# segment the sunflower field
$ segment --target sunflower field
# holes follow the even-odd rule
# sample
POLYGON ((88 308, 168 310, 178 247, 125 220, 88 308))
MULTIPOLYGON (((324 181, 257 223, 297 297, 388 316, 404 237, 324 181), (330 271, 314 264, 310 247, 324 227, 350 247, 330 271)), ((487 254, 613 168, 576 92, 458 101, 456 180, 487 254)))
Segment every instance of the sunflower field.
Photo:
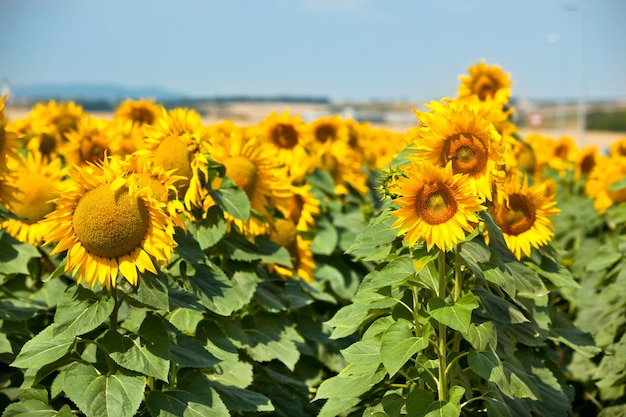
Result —
POLYGON ((415 111, 415 126, 402 133, 333 115, 307 121, 288 111, 268 114, 262 122, 244 127, 230 121, 207 125, 193 108, 167 108, 150 100, 128 100, 119 104, 112 118, 99 119, 74 102, 39 102, 23 119, 7 120, 4 96, 0 100, 0 404, 3 417, 251 416, 488 417, 626 416, 626 137, 605 149, 591 146, 580 149, 572 137, 520 136, 509 100, 512 80, 500 67, 480 61, 462 76, 455 96, 427 103, 424 111, 415 111))

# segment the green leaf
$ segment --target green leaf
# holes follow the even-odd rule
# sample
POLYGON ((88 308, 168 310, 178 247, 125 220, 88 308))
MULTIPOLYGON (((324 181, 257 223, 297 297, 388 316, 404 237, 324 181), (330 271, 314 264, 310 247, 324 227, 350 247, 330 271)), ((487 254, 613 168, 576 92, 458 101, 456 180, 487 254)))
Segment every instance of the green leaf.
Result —
POLYGON ((512 368, 511 364, 503 364, 495 354, 489 351, 479 352, 471 349, 468 356, 468 361, 470 368, 481 377, 490 382, 494 382, 503 393, 512 398, 529 398, 533 400, 537 400, 537 395, 532 386, 532 381, 529 381, 523 369, 512 368))
POLYGON ((345 398, 337 397, 332 398, 328 399, 321 409, 317 417, 336 417, 340 415, 344 414, 362 401, 356 397, 349 397, 345 398))
POLYGON ((175 391, 151 391, 146 394, 146 403, 152 417, 229 417, 230 413, 216 392, 210 397, 199 397, 189 392, 177 390, 175 391))
POLYGON ((427 390, 420 388, 415 388, 407 395, 406 403, 407 417, 424 417, 426 411, 430 405, 430 404, 434 402, 430 394, 427 390))
POLYGON ((252 262, 261 260, 261 255, 257 246, 243 235, 232 232, 225 236, 218 247, 221 252, 229 259, 235 261, 252 262))
POLYGON ((19 368, 28 368, 35 369, 51 363, 65 356, 74 342, 74 336, 61 335, 55 336, 53 326, 48 326, 34 337, 25 343, 11 366, 19 368))
POLYGON ((195 264, 203 261, 206 259, 206 255, 195 238, 190 233, 186 233, 181 229, 176 227, 174 237, 177 244, 176 251, 183 259, 191 264, 195 264))
POLYGON ((114 375, 101 375, 92 365, 81 363, 74 363, 67 370, 63 385, 66 394, 87 417, 132 417, 136 413, 143 398, 145 384, 146 380, 144 376, 134 374, 123 369, 119 369, 114 375))
POLYGON ((586 266, 585 269, 592 272, 601 271, 606 271, 610 267, 617 262, 622 258, 623 254, 616 250, 610 245, 603 245, 596 251, 594 256, 591 260, 586 266))
POLYGON ((170 359, 176 363, 181 367, 196 368, 203 368, 214 369, 216 365, 221 361, 211 353, 195 339, 185 335, 173 326, 170 326, 169 330, 170 346, 170 359))
POLYGON ((286 248, 281 246, 270 240, 267 236, 260 235, 255 237, 254 241, 258 249, 261 261, 267 263, 273 263, 289 267, 293 267, 290 253, 286 248))
POLYGON ((452 305, 447 304, 444 300, 434 297, 429 300, 428 305, 430 315, 439 322, 447 326, 464 334, 468 332, 471 320, 472 311, 479 306, 479 305, 473 293, 467 291, 462 293, 461 297, 452 305))
POLYGON ((212 264, 208 266, 200 263, 196 268, 196 272, 195 276, 186 277, 193 292, 199 297, 202 304, 212 311, 223 316, 227 316, 247 305, 254 294, 258 281, 258 277, 255 273, 241 269, 235 270, 230 280, 221 270, 212 264))
POLYGON ((551 315, 552 321, 552 325, 550 329, 550 334, 551 338, 565 344, 590 359, 602 351, 600 347, 596 346, 591 334, 584 332, 576 327, 574 325, 565 314, 559 311, 553 311, 551 315))
POLYGON ((435 401, 430 404, 426 410, 424 417, 460 417, 460 407, 456 406, 450 402, 444 401, 435 401))
POLYGON ((105 348, 110 357, 119 365, 127 369, 160 379, 167 382, 170 365, 170 348, 169 337, 162 319, 150 313, 143 321, 137 334, 122 335, 114 331, 107 331, 101 341, 101 345, 105 348))
POLYGON ((357 329, 361 327, 364 322, 371 318, 370 306, 361 304, 348 304, 340 309, 330 320, 326 322, 329 325, 334 328, 333 332, 330 337, 332 339, 339 339, 353 334, 357 329))
POLYGON ((36 247, 30 244, 22 243, 5 233, 0 233, 0 274, 24 274, 29 275, 28 262, 31 258, 37 258, 41 256, 36 247))
POLYGON ((233 411, 254 412, 265 412, 274 411, 274 407, 269 399, 263 395, 259 393, 234 386, 225 385, 213 380, 210 385, 217 391, 229 410, 233 411))
POLYGON ((314 254, 323 255, 331 255, 337 246, 339 238, 337 230, 327 218, 323 216, 318 218, 316 225, 316 234, 310 247, 310 249, 314 254))
POLYGON ((383 379, 387 373, 384 368, 381 367, 373 373, 371 367, 363 365, 351 365, 346 366, 342 372, 337 375, 323 381, 319 387, 314 400, 322 399, 326 398, 330 399, 337 398, 357 398, 369 391, 372 387, 383 379))
POLYGON ((22 400, 15 403, 9 404, 2 414, 2 417, 61 417, 67 414, 63 411, 58 412, 46 403, 35 399, 29 399, 27 400, 22 400))
POLYGON ((497 331, 493 322, 488 321, 477 325, 471 323, 467 332, 463 334, 464 338, 470 343, 475 350, 479 351, 483 351, 489 348, 495 351, 497 344, 497 331))
POLYGON ((343 356, 349 363, 363 365, 370 364, 374 364, 376 369, 381 362, 380 349, 380 343, 374 340, 361 340, 352 344, 347 348, 340 351, 343 356))
POLYGON ((399 319, 384 332, 380 349, 380 357, 390 377, 393 377, 406 363, 410 358, 427 347, 429 343, 427 337, 416 337, 413 332, 413 324, 407 320, 403 319, 399 319))
POLYGON ((209 194, 217 204, 226 212, 234 217, 243 221, 247 221, 250 216, 251 204, 244 190, 236 186, 232 179, 224 177, 220 188, 216 190, 209 190, 209 194))
POLYGON ((195 237, 201 249, 205 250, 212 247, 220 241, 227 231, 227 223, 222 210, 219 206, 213 205, 206 212, 206 217, 199 221, 190 222, 187 225, 188 233, 195 237))
POLYGON ((63 258, 61 262, 58 265, 53 272, 46 276, 42 277, 42 282, 47 282, 57 278, 61 276, 65 275, 65 267, 67 258, 63 258))
POLYGON ((105 322, 109 317, 114 308, 115 302, 113 298, 107 294, 103 296, 94 294, 92 291, 80 285, 75 285, 68 288, 59 302, 55 315, 54 334, 69 337, 81 335, 93 330, 105 322))
POLYGON ((376 253, 380 247, 388 247, 391 242, 396 238, 398 233, 397 229, 392 229, 391 226, 395 220, 389 213, 389 209, 386 209, 368 224, 347 249, 346 253, 351 254, 358 260, 372 260, 372 255, 376 253))
POLYGON ((409 256, 402 256, 397 258, 385 265, 379 270, 375 270, 371 272, 364 278, 362 283, 359 288, 359 292, 367 290, 376 290, 388 286, 399 286, 406 282, 411 278, 413 278, 416 272, 413 262, 409 256))
POLYGON ((626 189, 626 177, 624 177, 610 184, 607 188, 607 190, 617 191, 618 190, 626 189))
POLYGON ((155 275, 148 271, 141 275, 136 288, 125 280, 118 284, 118 289, 121 289, 130 299, 138 302, 140 307, 148 307, 155 310, 169 311, 169 296, 165 278, 162 273, 155 275))

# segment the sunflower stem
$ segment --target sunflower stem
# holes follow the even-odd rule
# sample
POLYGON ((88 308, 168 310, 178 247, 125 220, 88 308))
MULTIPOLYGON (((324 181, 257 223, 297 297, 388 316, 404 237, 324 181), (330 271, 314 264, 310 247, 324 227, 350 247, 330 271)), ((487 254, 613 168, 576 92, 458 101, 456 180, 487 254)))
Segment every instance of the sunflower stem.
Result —
POLYGON ((118 314, 119 309, 121 305, 121 299, 118 298, 117 288, 114 285, 111 290, 112 294, 113 297, 115 302, 114 307, 110 315, 110 330, 117 332, 118 314))
MULTIPOLYGON (((448 394, 447 389, 447 377, 446 373, 447 367, 446 360, 447 362, 447 354, 446 325, 440 322, 439 325, 439 367, 438 390, 438 397, 440 401, 447 401, 448 394)), ((439 256, 439 297, 444 301, 446 297, 445 262, 445 252, 440 249, 439 256)))

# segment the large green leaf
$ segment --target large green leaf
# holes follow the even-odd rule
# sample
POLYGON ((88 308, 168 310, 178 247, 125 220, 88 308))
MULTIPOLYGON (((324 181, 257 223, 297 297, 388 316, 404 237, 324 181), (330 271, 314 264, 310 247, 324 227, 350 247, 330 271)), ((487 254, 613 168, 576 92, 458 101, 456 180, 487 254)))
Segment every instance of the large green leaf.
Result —
POLYGON ((31 258, 36 258, 41 256, 36 247, 26 243, 22 243, 5 233, 0 232, 0 274, 29 274, 28 263, 31 258))
POLYGON ((428 303, 429 313, 434 319, 443 324, 462 333, 468 332, 471 320, 472 311, 479 306, 479 305, 473 293, 467 291, 462 293, 461 297, 452 305, 447 304, 444 300, 436 297, 431 298, 428 303))
POLYGON ((486 380, 495 383, 502 392, 511 398, 528 398, 534 400, 538 400, 536 388, 533 384, 534 381, 530 380, 523 369, 514 368, 511 364, 503 364, 497 356, 493 352, 489 351, 478 352, 472 349, 469 353, 468 358, 469 367, 480 376, 486 380))
POLYGON ((214 369, 216 365, 221 361, 211 353, 197 341, 191 337, 187 336, 181 332, 172 325, 169 326, 170 350, 170 359, 179 365, 179 367, 198 368, 203 368, 214 369))
POLYGON ((403 319, 399 319, 384 332, 380 349, 380 357, 390 377, 393 377, 405 364, 410 358, 427 347, 429 345, 428 336, 416 337, 414 333, 413 324, 407 320, 403 319))
POLYGON ((489 348, 495 352, 497 345, 497 331, 493 322, 489 321, 476 325, 471 322, 467 332, 463 334, 464 338, 471 344, 473 348, 479 351, 487 350, 489 348))
POLYGON ((407 396, 406 403, 407 417, 424 417, 427 409, 433 403, 433 399, 429 392, 425 389, 415 387, 407 396))
POLYGON ((314 254, 325 255, 331 255, 337 246, 339 239, 338 231, 327 217, 320 217, 316 224, 316 233, 310 248, 314 254))
POLYGON ((210 397, 205 396, 201 397, 186 391, 174 390, 176 391, 151 391, 146 394, 146 403, 152 417, 229 417, 230 413, 216 392, 210 397))
POLYGON ((361 365, 373 364, 376 369, 381 362, 380 347, 380 342, 373 339, 369 339, 367 340, 361 340, 351 344, 350 346, 342 350, 341 353, 343 356, 349 363, 361 365))
POLYGON ((389 210, 387 209, 370 222, 357 237, 348 248, 346 252, 353 255, 358 260, 379 260, 380 255, 379 248, 383 247, 387 249, 382 252, 383 256, 389 251, 388 246, 397 236, 398 230, 390 228, 396 218, 389 216, 389 210))
POLYGON ((222 181, 221 188, 214 190, 209 190, 209 194, 218 205, 226 212, 234 217, 243 221, 247 221, 250 216, 251 204, 244 190, 236 186, 231 178, 225 177, 222 181))
POLYGON ((29 399, 10 404, 7 407, 2 414, 2 417, 72 417, 73 415, 70 407, 67 405, 62 406, 60 410, 56 410, 46 403, 39 400, 29 399))
POLYGON ((150 376, 160 379, 167 382, 170 365, 170 345, 168 333, 162 319, 150 313, 143 321, 137 334, 122 335, 115 331, 107 331, 101 341, 101 345, 105 348, 110 357, 122 367, 150 376))
POLYGON ((222 210, 219 206, 211 206, 206 212, 205 218, 199 221, 191 222, 187 225, 188 233, 194 236, 202 250, 208 249, 218 243, 225 234, 227 230, 227 223, 222 210))
POLYGON ((406 282, 411 278, 413 278, 416 272, 412 259, 408 256, 402 256, 395 259, 382 267, 381 269, 370 272, 363 280, 363 282, 359 288, 359 292, 367 290, 373 291, 388 286, 399 286, 406 282))
POLYGON ((51 363, 65 356, 74 342, 74 336, 69 336, 62 334, 56 336, 52 326, 48 326, 33 338, 26 342, 20 351, 15 360, 11 365, 18 368, 28 368, 35 369, 51 363))
POLYGON ((254 412, 266 412, 273 411, 274 407, 269 399, 265 396, 259 393, 246 389, 241 388, 234 386, 222 384, 214 380, 210 385, 217 391, 229 410, 233 411, 254 412))
POLYGON ((231 313, 240 309, 247 305, 255 292, 258 279, 257 275, 253 272, 243 269, 234 270, 231 280, 220 269, 213 265, 198 264, 196 268, 196 275, 186 278, 192 290, 199 298, 203 305, 213 312, 228 317, 231 313))
POLYGON ((123 279, 118 285, 118 290, 122 290, 130 299, 131 303, 136 304, 140 307, 146 307, 157 310, 169 311, 169 297, 167 283, 167 279, 162 272, 157 275, 147 271, 141 275, 136 287, 132 285, 123 279))
POLYGON ((58 304, 55 316, 54 334, 69 337, 81 335, 95 329, 106 321, 113 310, 115 303, 114 299, 108 295, 97 295, 90 290, 80 285, 75 285, 68 288, 58 304))
POLYGON ((204 261, 206 259, 206 255, 198 242, 190 233, 186 233, 179 228, 176 228, 174 238, 177 244, 176 251, 183 259, 193 265, 194 264, 204 261))
POLYGON ((267 263, 273 263, 289 267, 293 267, 290 253, 287 249, 270 240, 267 236, 260 235, 255 237, 254 241, 258 249, 257 250, 260 256, 261 261, 267 263))
POLYGON ((138 409, 143 397, 146 378, 141 375, 137 375, 123 369, 120 369, 112 375, 102 375, 91 365, 77 362, 68 368, 63 383, 63 388, 66 394, 87 417, 132 417, 138 409))

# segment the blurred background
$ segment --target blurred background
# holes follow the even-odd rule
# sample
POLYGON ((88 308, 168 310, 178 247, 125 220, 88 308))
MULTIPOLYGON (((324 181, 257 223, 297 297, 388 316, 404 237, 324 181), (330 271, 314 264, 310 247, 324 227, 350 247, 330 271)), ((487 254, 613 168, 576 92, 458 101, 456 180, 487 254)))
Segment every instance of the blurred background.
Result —
POLYGON ((613 141, 626 135, 626 23, 626 0, 396 0, 392 2, 369 0, 180 0, 176 1, 148 0, 2 0, 0 7, 0 89, 8 95, 6 117, 16 118, 28 111, 34 102, 44 100, 74 100, 90 111, 107 116, 125 98, 152 98, 168 107, 180 106, 196 108, 207 122, 230 119, 242 124, 257 122, 273 110, 281 112, 287 107, 309 120, 331 112, 400 130, 417 124, 411 108, 421 108, 430 101, 455 96, 460 76, 480 60, 501 66, 512 78, 512 102, 515 120, 522 132, 537 131, 556 137, 568 134, 583 145, 613 141))

